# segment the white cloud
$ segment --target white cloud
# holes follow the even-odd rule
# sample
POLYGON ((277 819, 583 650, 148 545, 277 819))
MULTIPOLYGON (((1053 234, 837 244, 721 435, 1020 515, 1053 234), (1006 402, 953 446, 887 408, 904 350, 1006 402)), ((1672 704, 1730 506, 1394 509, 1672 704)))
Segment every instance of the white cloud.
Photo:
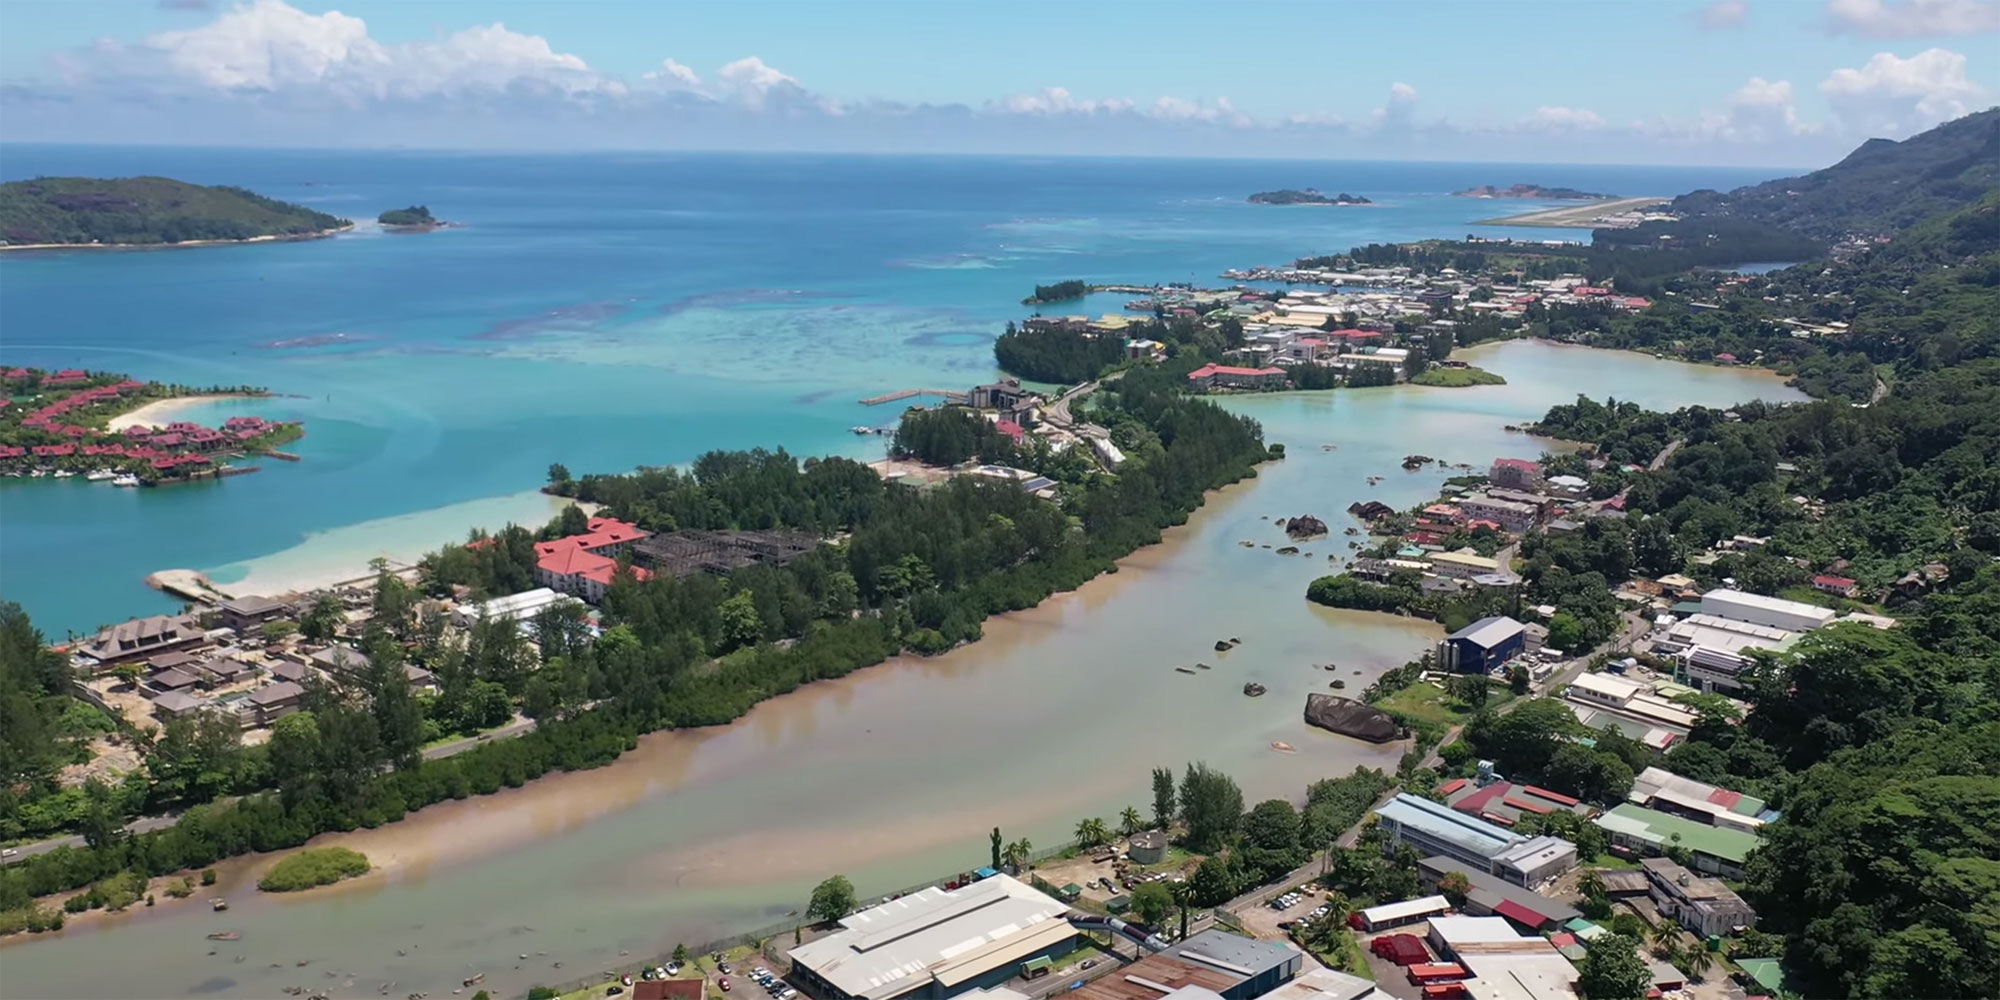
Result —
POLYGON ((1004 113, 1024 115, 1084 115, 1127 112, 1134 109, 1135 103, 1129 99, 1113 98, 1099 100, 1079 99, 1064 87, 1048 87, 1036 92, 1012 95, 997 101, 987 103, 986 110, 1004 113))
POLYGON ((1863 67, 1835 69, 1818 87, 1837 114, 1855 131, 1893 136, 1908 134, 1964 114, 1988 92, 1982 87, 1966 78, 1964 54, 1941 48, 1931 48, 1906 59, 1887 52, 1875 54, 1863 67))
POLYGON ((204 26, 158 33, 137 44, 102 43, 63 63, 72 79, 143 79, 163 89, 192 88, 252 94, 301 94, 340 101, 448 96, 524 89, 566 95, 623 93, 623 84, 595 72, 578 56, 554 51, 544 38, 513 32, 500 23, 468 28, 436 41, 387 46, 371 38, 364 20, 333 11, 313 16, 277 0, 235 5, 204 26))
POLYGON ((1699 27, 1712 30, 1742 27, 1748 21, 1748 4, 1743 0, 1717 0, 1692 14, 1699 27))
POLYGON ((1637 133, 1682 142, 1728 142, 1742 144, 1764 144, 1791 137, 1814 135, 1822 130, 1818 126, 1802 121, 1798 115, 1793 85, 1788 81, 1752 77, 1728 97, 1720 110, 1705 111, 1693 121, 1663 120, 1652 123, 1634 123, 1632 130, 1637 133))
POLYGON ((1418 93, 1414 87, 1404 82, 1396 82, 1391 85, 1389 96, 1384 106, 1373 111, 1369 118, 1369 125, 1374 128, 1387 131, 1407 129, 1413 122, 1418 93))
POLYGON ((1939 36, 1956 36, 2000 32, 2000 0, 1829 0, 1824 13, 1829 30, 1835 33, 1852 33, 1866 37, 1882 39, 1939 36))
POLYGON ((1148 113, 1153 118, 1171 121, 1190 121, 1225 124, 1234 127, 1248 127, 1253 124, 1251 119, 1233 107, 1227 98, 1218 98, 1212 106, 1199 101, 1170 96, 1162 96, 1155 101, 1148 113))
POLYGON ((693 69, 671 58, 663 60, 659 69, 642 75, 643 80, 672 89, 698 90, 702 84, 701 78, 693 69))
POLYGON ((1520 121, 1520 127, 1530 131, 1553 132, 1569 132, 1602 129, 1605 125, 1605 120, 1595 112, 1585 109, 1556 106, 1543 106, 1520 121))

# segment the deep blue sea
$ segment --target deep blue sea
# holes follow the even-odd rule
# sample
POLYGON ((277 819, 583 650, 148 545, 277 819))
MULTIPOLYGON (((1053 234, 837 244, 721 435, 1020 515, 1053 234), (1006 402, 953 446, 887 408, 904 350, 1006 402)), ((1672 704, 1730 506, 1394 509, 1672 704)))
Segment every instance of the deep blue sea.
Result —
MULTIPOLYGON (((419 235, 383 234, 369 222, 350 235, 307 243, 147 251, 8 254, 0 258, 0 363, 84 367, 185 384, 259 384, 282 396, 193 410, 204 422, 242 411, 307 421, 301 461, 215 484, 129 491, 75 481, 0 481, 0 596, 22 603, 52 636, 173 606, 141 583, 154 570, 191 567, 250 591, 359 574, 373 554, 406 559, 479 524, 544 520, 551 507, 534 492, 552 461, 581 473, 687 461, 706 449, 780 445, 800 454, 873 454, 882 444, 848 428, 894 420, 894 407, 864 408, 858 398, 903 387, 971 384, 993 375, 990 343, 1035 284, 1076 277, 1098 282, 1215 281, 1219 271, 1377 242, 1480 233, 1582 239, 1584 231, 1481 229, 1468 223, 1537 204, 1448 198, 1454 188, 1523 182, 1659 196, 1759 181, 1769 170, 1291 161, 690 154, 532 155, 0 146, 0 180, 49 175, 159 175, 242 187, 358 219, 419 202, 463 226, 419 235), (1304 186, 1368 195, 1374 207, 1250 206, 1250 191, 1304 186)), ((1129 296, 1104 295, 1061 311, 1111 313, 1129 296)))

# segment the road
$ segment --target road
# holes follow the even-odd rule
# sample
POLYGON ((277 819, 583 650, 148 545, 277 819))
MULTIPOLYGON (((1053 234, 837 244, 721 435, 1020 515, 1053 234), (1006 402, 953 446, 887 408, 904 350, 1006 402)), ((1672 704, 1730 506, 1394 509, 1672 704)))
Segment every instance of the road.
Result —
POLYGON ((1050 424, 1067 429, 1071 427, 1073 420, 1070 410, 1072 403, 1095 391, 1105 383, 1122 377, 1123 371, 1110 373, 1102 378, 1083 383, 1069 390, 1050 403, 1042 412, 1042 419, 1050 424))
MULTIPOLYGON (((517 737, 536 729, 536 721, 517 715, 511 723, 480 734, 427 748, 421 753, 425 760, 435 760, 457 755, 491 740, 517 737)), ((12 865, 63 847, 83 847, 87 844, 81 835, 71 835, 15 846, 6 854, 4 864, 12 865)), ((171 826, 180 819, 180 812, 137 819, 126 825, 123 832, 133 835, 146 833, 171 826)), ((216 801, 223 805, 235 799, 227 798, 216 801)))
POLYGON ((1656 472, 1663 468, 1672 455, 1685 443, 1684 439, 1675 439, 1667 444, 1652 460, 1648 466, 1648 472, 1656 472))

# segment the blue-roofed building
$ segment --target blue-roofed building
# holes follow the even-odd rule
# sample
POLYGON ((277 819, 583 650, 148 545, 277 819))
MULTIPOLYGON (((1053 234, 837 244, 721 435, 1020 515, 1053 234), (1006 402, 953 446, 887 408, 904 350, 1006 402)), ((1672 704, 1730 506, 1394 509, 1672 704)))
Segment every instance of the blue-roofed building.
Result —
POLYGON ((1476 621, 1442 640, 1438 650, 1438 665, 1445 671, 1468 674, 1483 674, 1491 672, 1522 652, 1525 640, 1525 626, 1511 617, 1491 616, 1476 621))

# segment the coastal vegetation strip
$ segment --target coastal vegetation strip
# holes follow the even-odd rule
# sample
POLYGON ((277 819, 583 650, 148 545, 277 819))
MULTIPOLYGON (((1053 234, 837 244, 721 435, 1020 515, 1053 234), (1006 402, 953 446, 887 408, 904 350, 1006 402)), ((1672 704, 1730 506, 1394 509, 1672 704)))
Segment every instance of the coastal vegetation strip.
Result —
POLYGON ((316 210, 263 197, 242 188, 227 186, 205 187, 163 177, 116 178, 46 177, 0 184, 0 248, 74 246, 133 247, 322 236, 348 228, 351 222, 316 210))
POLYGON ((438 226, 442 223, 433 216, 426 206, 417 205, 404 208, 385 211, 378 216, 378 223, 386 227, 409 228, 426 228, 438 226))
MULTIPOLYGON (((356 641, 370 668, 306 686, 297 713, 278 719, 266 745, 242 747, 236 719, 188 718, 167 724, 141 778, 84 793, 88 844, 40 853, 0 872, 0 912, 28 911, 37 900, 125 872, 165 875, 244 853, 294 847, 319 833, 390 822, 429 804, 519 785, 552 771, 596 767, 614 760, 647 731, 726 724, 767 698, 905 653, 934 654, 980 637, 986 616, 1027 607, 1097 576, 1200 506, 1207 492, 1252 475, 1268 454, 1257 425, 1184 393, 1176 373, 1143 368, 1090 396, 1091 418, 1107 428, 1127 457, 1117 476, 1106 476, 1076 454, 982 439, 979 456, 1032 469, 1053 481, 1054 503, 1013 484, 960 476, 930 490, 886 482, 868 467, 838 457, 801 462, 782 452, 710 452, 688 469, 576 478, 552 469, 552 489, 593 503, 658 535, 777 528, 840 541, 811 547, 783 565, 749 564, 726 574, 642 574, 621 562, 602 601, 608 627, 592 642, 581 617, 556 610, 538 617, 534 640, 509 617, 475 622, 462 643, 427 625, 418 607, 430 595, 504 596, 533 588, 538 542, 581 530, 574 510, 539 533, 515 527, 434 553, 419 566, 414 587, 385 571, 377 581, 369 621, 356 641), (503 722, 516 704, 539 724, 531 731, 442 759, 425 760, 421 748, 445 730, 503 722), (186 808, 174 825, 135 835, 118 832, 124 815, 186 808), (417 699, 403 667, 431 670, 439 694, 417 699)), ((35 725, 6 727, 26 768, 0 791, 22 805, 55 794, 52 777, 67 745, 51 737, 68 700, 65 658, 46 649, 20 609, 0 607, 0 664, 29 700, 35 725)), ((299 627, 319 629, 317 608, 299 627)))
POLYGON ((1022 300, 1023 305, 1035 306, 1079 299, 1091 293, 1095 289, 1089 283, 1079 279, 1069 279, 1046 285, 1036 285, 1032 295, 1022 300))
POLYGON ((279 861, 258 881, 258 889, 267 892, 295 892, 326 885, 365 874, 371 869, 367 856, 348 848, 335 846, 302 850, 279 861))

